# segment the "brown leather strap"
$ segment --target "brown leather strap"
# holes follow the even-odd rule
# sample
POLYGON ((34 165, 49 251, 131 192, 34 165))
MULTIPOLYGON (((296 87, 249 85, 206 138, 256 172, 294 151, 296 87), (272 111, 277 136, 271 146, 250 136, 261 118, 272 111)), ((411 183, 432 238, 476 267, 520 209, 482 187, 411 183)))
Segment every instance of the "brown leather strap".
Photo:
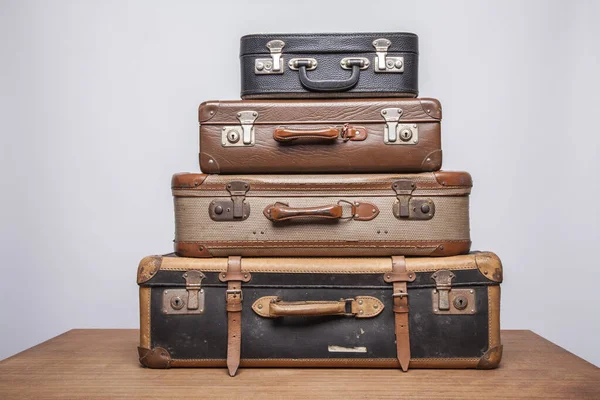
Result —
POLYGON ((227 365, 230 376, 234 376, 239 366, 241 349, 241 316, 243 296, 241 288, 242 281, 246 282, 250 280, 250 273, 241 273, 241 257, 237 256, 232 256, 228 258, 227 273, 223 273, 218 276, 220 280, 228 283, 226 294, 226 310, 228 314, 228 330, 227 353, 227 365))
POLYGON ((412 272, 407 273, 405 258, 402 256, 394 256, 392 259, 392 273, 387 273, 384 277, 385 282, 393 282, 393 309, 395 317, 395 330, 397 354, 398 360, 403 371, 407 371, 409 366, 410 356, 409 323, 409 311, 407 287, 407 281, 414 281, 416 274, 412 272))

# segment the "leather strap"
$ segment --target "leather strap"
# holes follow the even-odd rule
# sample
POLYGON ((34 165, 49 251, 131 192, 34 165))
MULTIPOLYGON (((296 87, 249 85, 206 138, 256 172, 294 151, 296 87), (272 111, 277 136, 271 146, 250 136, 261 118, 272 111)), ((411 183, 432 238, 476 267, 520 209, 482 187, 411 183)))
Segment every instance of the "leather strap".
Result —
POLYGON ((395 317, 395 330, 397 354, 398 360, 403 371, 407 371, 409 366, 410 356, 409 323, 409 311, 407 287, 407 281, 414 281, 417 275, 413 272, 407 273, 405 258, 402 256, 394 256, 392 259, 392 273, 385 274, 383 279, 387 282, 393 282, 393 309, 395 317))
POLYGON ((241 316, 243 296, 241 288, 242 281, 246 282, 250 280, 250 273, 241 273, 241 257, 237 256, 232 256, 228 258, 227 273, 223 273, 219 275, 220 281, 228 283, 226 294, 226 308, 228 315, 228 329, 227 352, 227 365, 230 376, 234 376, 240 364, 241 342, 241 316))

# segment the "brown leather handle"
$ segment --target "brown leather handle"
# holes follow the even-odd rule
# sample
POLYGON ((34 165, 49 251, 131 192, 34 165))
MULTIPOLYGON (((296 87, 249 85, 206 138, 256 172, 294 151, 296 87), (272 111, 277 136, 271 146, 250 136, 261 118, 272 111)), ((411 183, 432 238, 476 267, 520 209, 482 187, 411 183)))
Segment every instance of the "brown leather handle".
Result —
POLYGON ((277 141, 283 142, 297 139, 308 138, 319 139, 332 140, 336 140, 340 133, 340 129, 333 127, 321 129, 302 130, 290 129, 283 127, 279 127, 275 129, 273 134, 273 138, 277 141))
POLYGON ((251 308, 259 315, 268 318, 273 318, 289 316, 332 316, 337 315, 354 316, 358 318, 366 318, 378 315, 383 310, 384 305, 381 301, 374 297, 368 296, 358 296, 354 298, 344 299, 337 301, 301 301, 287 302, 276 296, 265 296, 255 301, 251 308))
POLYGON ((273 139, 279 142, 290 142, 299 139, 321 139, 329 141, 335 140, 339 137, 345 142, 349 140, 354 141, 360 141, 365 140, 367 136, 367 128, 351 126, 346 124, 338 127, 330 127, 319 129, 290 129, 286 127, 278 127, 274 130, 273 139))
POLYGON ((368 221, 374 219, 379 213, 378 207, 371 203, 358 201, 352 202, 344 200, 340 200, 335 204, 313 207, 309 207, 291 208, 287 203, 278 202, 266 206, 263 212, 266 218, 274 222, 282 221, 300 218, 348 219, 359 221, 368 221), (350 208, 350 213, 348 217, 343 217, 343 211, 342 204, 347 204, 350 208))
POLYGON ((343 214, 342 206, 338 204, 333 204, 316 207, 307 207, 293 208, 288 206, 287 204, 278 202, 267 206, 264 211, 264 215, 271 221, 282 221, 297 218, 303 218, 310 217, 314 218, 337 219, 342 218, 342 212, 343 214))

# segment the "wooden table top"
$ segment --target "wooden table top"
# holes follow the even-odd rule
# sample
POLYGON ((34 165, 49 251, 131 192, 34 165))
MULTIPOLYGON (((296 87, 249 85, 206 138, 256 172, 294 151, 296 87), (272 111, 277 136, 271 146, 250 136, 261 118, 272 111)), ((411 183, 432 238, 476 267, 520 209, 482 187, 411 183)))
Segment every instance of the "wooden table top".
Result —
POLYGON ((406 374, 398 370, 336 369, 260 369, 240 368, 236 377, 229 377, 225 368, 152 370, 140 367, 137 358, 138 330, 72 330, 0 362, 0 398, 140 398, 225 398, 236 399, 259 398, 347 399, 358 398, 479 398, 587 398, 600 399, 600 369, 530 331, 503 331, 504 356, 499 368, 495 370, 409 370, 406 374))

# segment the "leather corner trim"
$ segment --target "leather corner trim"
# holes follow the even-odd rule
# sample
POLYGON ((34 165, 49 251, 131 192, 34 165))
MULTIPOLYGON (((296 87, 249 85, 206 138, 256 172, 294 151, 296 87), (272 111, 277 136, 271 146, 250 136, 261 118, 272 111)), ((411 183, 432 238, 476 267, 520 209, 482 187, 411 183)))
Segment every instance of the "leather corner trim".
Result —
POLYGON ((438 99, 428 98, 420 98, 420 102, 424 112, 429 116, 435 119, 440 120, 442 119, 442 109, 441 104, 438 99))
POLYGON ((426 155, 423 159, 421 166, 422 171, 436 171, 441 168, 443 156, 442 155, 443 153, 441 149, 439 149, 431 152, 426 155))
POLYGON ((492 369, 497 368, 501 360, 503 351, 503 345, 500 345, 489 349, 480 359, 477 365, 477 369, 492 369))
POLYGON ((213 118, 216 114, 218 110, 219 104, 218 102, 204 102, 199 105, 198 111, 198 119, 200 123, 206 122, 213 118))
POLYGON ((220 174, 220 167, 216 159, 207 153, 201 152, 199 155, 200 168, 203 173, 212 174, 220 174))
POLYGON ((212 257, 206 245, 195 243, 175 242, 175 251, 178 256, 185 257, 203 258, 212 257))
POLYGON ((503 270, 501 261, 497 255, 491 252, 484 252, 480 253, 476 253, 474 258, 478 269, 486 278, 494 282, 502 283, 503 279, 503 270))
POLYGON ((139 360, 142 365, 149 368, 164 369, 169 368, 171 363, 171 357, 167 350, 161 347, 157 347, 150 349, 138 347, 139 360))
POLYGON ((142 259, 139 264, 137 274, 137 281, 138 285, 146 282, 153 278, 160 268, 162 261, 162 256, 149 256, 142 259))
POLYGON ((204 174, 188 173, 177 173, 173 175, 171 182, 171 189, 183 189, 196 188, 204 183, 208 175, 204 174))
POLYGON ((433 174, 439 184, 445 187, 449 186, 453 186, 472 187, 473 185, 472 179, 471 175, 467 172, 435 171, 433 174))
POLYGON ((438 245, 436 249, 431 252, 430 256, 449 256, 466 254, 470 251, 471 243, 470 239, 463 241, 459 241, 447 242, 443 244, 438 245))

